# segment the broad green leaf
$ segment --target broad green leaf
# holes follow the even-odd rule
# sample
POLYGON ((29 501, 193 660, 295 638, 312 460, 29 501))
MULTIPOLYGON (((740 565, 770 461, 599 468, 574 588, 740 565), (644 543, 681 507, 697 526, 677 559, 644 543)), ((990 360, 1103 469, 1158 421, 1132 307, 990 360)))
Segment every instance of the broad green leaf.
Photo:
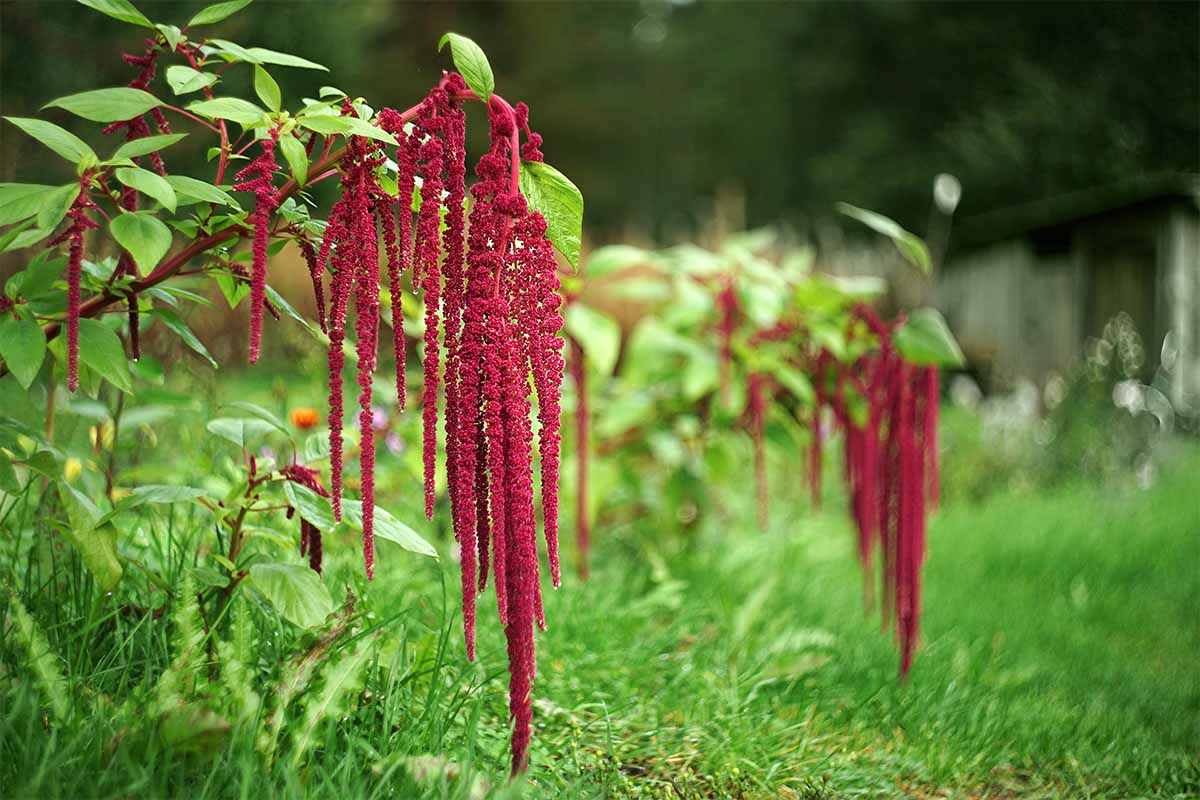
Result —
POLYGON ((34 118, 4 117, 10 122, 15 125, 69 162, 77 164, 84 162, 94 163, 99 160, 95 153, 87 144, 70 132, 52 123, 34 118))
POLYGON ((486 56, 480 47, 470 38, 451 32, 446 32, 437 44, 440 53, 448 42, 451 48, 452 59, 458 72, 462 75, 468 87, 485 103, 489 101, 494 91, 495 85, 494 75, 486 56))
POLYGON ((93 575, 101 589, 109 592, 116 587, 123 573, 123 568, 117 556, 115 529, 108 525, 96 527, 102 518, 99 509, 88 497, 60 480, 57 485, 59 495, 68 515, 68 525, 63 531, 65 536, 77 550, 86 569, 93 575))
POLYGON ((197 114, 213 119, 224 119, 233 121, 245 126, 251 126, 263 121, 266 116, 266 112, 254 104, 239 98, 225 97, 208 100, 198 101, 188 104, 187 109, 197 114))
MULTIPOLYGON (((374 531, 376 536, 394 542, 408 551, 436 558, 438 557, 436 549, 410 527, 398 520, 377 504, 374 508, 374 531)), ((343 519, 353 530, 362 531, 362 501, 342 498, 343 519)))
POLYGON ((181 175, 168 175, 165 180, 176 192, 178 205, 186 205, 204 202, 215 203, 240 208, 233 197, 223 190, 201 180, 181 175))
POLYGON ((171 52, 175 52, 183 36, 181 29, 177 26, 168 24, 157 24, 156 27, 158 31, 162 33, 171 52))
POLYGON ((621 342, 621 333, 619 325, 614 319, 576 301, 567 307, 564 317, 564 326, 567 331, 581 346, 587 359, 603 376, 611 375, 616 364, 621 342))
POLYGON ((330 97, 346 97, 345 93, 341 90, 332 86, 322 86, 319 90, 319 97, 323 98, 330 97))
POLYGON ((88 91, 59 98, 47 103, 43 108, 61 108, 85 119, 97 122, 107 123, 128 120, 139 116, 161 105, 160 101, 151 94, 143 90, 127 87, 120 87, 88 91))
POLYGON ((299 516, 323 532, 332 531, 336 525, 330 500, 321 496, 314 491, 300 484, 290 481, 284 481, 284 492, 289 502, 296 510, 299 516))
POLYGON ((172 239, 171 230, 150 212, 140 211, 123 213, 114 218, 110 224, 110 231, 118 243, 132 255, 141 275, 146 275, 156 266, 169 249, 172 239))
POLYGON ((303 58, 289 54, 258 47, 252 47, 246 49, 255 59, 252 63, 272 64, 282 66, 328 71, 327 67, 303 58))
POLYGON ((307 179, 308 157, 304 144, 294 136, 288 135, 281 138, 279 144, 285 159, 288 163, 291 172, 297 183, 303 186, 307 179))
POLYGON ((254 87, 257 95, 272 112, 279 112, 281 105, 281 96, 280 87, 270 74, 260 65, 255 64, 254 69, 254 87))
POLYGON ((207 40, 208 45, 217 48, 221 52, 233 57, 234 60, 252 64, 259 63, 258 59, 246 48, 234 42, 217 38, 211 38, 207 40))
POLYGON ((98 375, 126 393, 132 393, 132 388, 126 356, 120 340, 114 332, 98 320, 83 317, 79 322, 79 359, 98 375))
POLYGON ((48 197, 61 187, 40 184, 0 183, 0 226, 11 224, 38 214, 48 197))
POLYGON ((399 144, 392 134, 364 120, 354 117, 345 117, 348 123, 352 134, 380 141, 394 146, 399 144))
POLYGON ((77 0, 82 4, 120 21, 148 28, 155 29, 155 25, 128 0, 77 0))
POLYGON ((11 459, 5 451, 0 450, 0 492, 4 492, 10 494, 16 494, 20 492, 21 488, 21 484, 12 464, 11 459))
POLYGON ((218 365, 204 345, 195 335, 182 319, 171 309, 163 308, 153 308, 148 313, 162 321, 168 328, 178 335, 185 345, 209 362, 212 367, 217 369, 218 365))
POLYGON ((156 173, 139 167, 116 168, 115 173, 117 180, 127 186, 143 193, 156 200, 168 210, 174 212, 176 208, 177 200, 174 190, 167 181, 156 173))
POLYGON ((168 504, 192 500, 201 497, 207 496, 208 492, 204 489, 194 487, 159 484, 148 484, 134 488, 130 497, 139 503, 168 504))
POLYGON ((262 420, 220 417, 207 422, 206 429, 211 433, 241 447, 245 447, 248 440, 268 434, 275 429, 272 425, 262 420))
POLYGON ((140 157, 165 148, 185 138, 188 134, 165 134, 144 137, 126 142, 117 149, 110 160, 115 161, 122 159, 140 157))
POLYGON ((347 134, 352 128, 349 118, 325 114, 314 115, 307 114, 298 118, 298 124, 307 129, 323 135, 347 134))
POLYGON ((374 531, 376 536, 397 544, 406 550, 422 555, 438 558, 437 551, 432 545, 409 526, 393 517, 389 512, 379 506, 375 506, 374 513, 374 531))
POLYGON ((44 198, 44 202, 37 216, 36 224, 39 229, 46 230, 53 230, 66 215, 80 193, 80 183, 74 182, 57 188, 44 198))
POLYGON ((903 228, 893 220, 880 214, 845 203, 838 203, 836 207, 839 212, 859 221, 875 231, 892 239, 903 257, 927 275, 933 267, 928 249, 923 240, 903 228))
POLYGON ((28 389, 37 375, 45 356, 46 346, 45 336, 39 326, 33 321, 6 317, 0 323, 0 357, 22 387, 28 389))
POLYGON ((250 4, 253 0, 229 0, 225 2, 218 3, 208 6, 193 16, 187 26, 192 27, 200 25, 212 24, 223 20, 250 4))
POLYGON ((199 71, 189 66, 175 65, 167 68, 166 77, 168 83, 175 95, 182 95, 201 90, 218 82, 219 78, 216 74, 199 71))
POLYGON ((586 261, 584 269, 588 278, 595 278, 624 270, 636 266, 655 265, 658 257, 652 252, 637 247, 617 244, 605 246, 590 252, 586 261))
POLYGON ((335 608, 328 590, 317 573, 307 566, 282 563, 258 563, 251 566, 249 572, 250 584, 261 593, 284 618, 300 627, 309 628, 319 626, 335 608))
MULTIPOLYGON (((22 235, 26 233, 28 228, 35 224, 36 220, 32 219, 27 219, 13 227, 2 235, 0 235, 0 253, 8 252, 22 235)), ((28 232, 40 235, 41 231, 28 232)), ((48 231, 39 238, 43 238, 49 233, 48 231)))
POLYGON ((962 367, 965 363, 964 356, 941 314, 933 308, 919 308, 910 313, 907 319, 894 333, 893 340, 898 351, 906 361, 916 365, 947 367, 962 367))
POLYGON ((583 197, 578 188, 558 170, 543 162, 529 162, 521 161, 519 176, 519 186, 531 209, 541 213, 547 222, 547 236, 553 245, 573 267, 577 268, 581 244, 583 212, 583 197))
POLYGON ((209 273, 217 284, 231 309, 235 309, 248 294, 250 290, 249 283, 227 270, 214 270, 209 273))
POLYGON ((331 450, 328 436, 323 433, 313 433, 305 440, 304 447, 304 460, 307 464, 324 459, 329 457, 331 450))
POLYGON ((267 409, 256 404, 245 401, 236 401, 228 403, 222 404, 221 408, 233 408, 247 413, 256 418, 268 423, 277 430, 289 436, 290 434, 289 430, 282 420, 275 414, 267 409))

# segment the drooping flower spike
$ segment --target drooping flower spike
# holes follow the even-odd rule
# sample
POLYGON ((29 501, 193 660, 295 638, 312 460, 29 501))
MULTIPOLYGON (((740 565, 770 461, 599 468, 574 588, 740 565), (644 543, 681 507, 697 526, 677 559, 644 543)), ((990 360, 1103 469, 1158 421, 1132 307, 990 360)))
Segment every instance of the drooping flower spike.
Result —
POLYGON ((235 175, 234 190, 254 193, 255 205, 249 220, 253 228, 251 295, 249 347, 249 363, 256 363, 260 354, 267 273, 267 253, 269 241, 271 218, 278 205, 277 193, 273 184, 274 173, 277 169, 274 153, 279 134, 278 129, 273 129, 268 136, 260 141, 260 155, 235 175))
POLYGON ((84 245, 84 235, 87 230, 97 228, 98 224, 90 218, 88 211, 97 207, 87 194, 94 172, 86 169, 79 179, 79 191, 67 214, 71 224, 47 246, 55 246, 66 241, 69 249, 67 281, 68 285, 67 314, 68 389, 73 392, 78 388, 79 321, 80 316, 82 265, 84 245))
POLYGON ((514 723, 512 762, 514 773, 527 765, 532 713, 530 690, 535 675, 534 626, 546 628, 538 577, 537 514, 534 506, 532 388, 537 400, 543 526, 553 584, 560 582, 557 540, 560 392, 565 368, 557 264, 542 215, 529 209, 518 188, 519 160, 541 160, 540 137, 528 129, 528 110, 493 96, 489 101, 490 147, 476 165, 469 224, 465 218, 465 117, 460 104, 473 97, 460 76, 450 74, 419 105, 405 112, 380 111, 380 126, 396 138, 397 196, 384 190, 379 179, 386 155, 377 140, 353 136, 341 159, 341 195, 331 211, 322 241, 309 263, 317 299, 326 270, 330 273, 325 325, 329 334, 330 444, 334 514, 341 518, 343 485, 342 388, 343 349, 351 297, 356 315, 364 560, 369 578, 374 572, 373 534, 374 442, 370 403, 378 343, 379 289, 378 242, 382 239, 391 296, 398 405, 406 407, 401 274, 412 269, 414 291, 425 307, 422 394, 425 513, 434 513, 439 392, 441 387, 451 517, 461 559, 465 642, 469 659, 475 652, 475 599, 492 576, 498 610, 509 643, 510 709, 514 723), (414 225, 409 203, 418 180, 420 205, 414 225))

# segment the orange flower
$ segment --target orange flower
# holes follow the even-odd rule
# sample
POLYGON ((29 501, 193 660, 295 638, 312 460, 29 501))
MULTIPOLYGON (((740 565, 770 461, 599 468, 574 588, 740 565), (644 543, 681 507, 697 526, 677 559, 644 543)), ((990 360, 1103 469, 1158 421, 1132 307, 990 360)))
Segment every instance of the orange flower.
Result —
POLYGON ((320 415, 316 409, 303 407, 290 410, 290 421, 298 428, 307 430, 317 426, 320 420, 320 415))

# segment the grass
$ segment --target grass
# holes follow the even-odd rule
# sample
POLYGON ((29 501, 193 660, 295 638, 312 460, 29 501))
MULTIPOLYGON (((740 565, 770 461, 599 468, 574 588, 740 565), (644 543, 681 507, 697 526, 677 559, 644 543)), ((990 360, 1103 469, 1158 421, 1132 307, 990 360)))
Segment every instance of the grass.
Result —
MULTIPOLYGON (((436 562, 393 548, 381 550, 379 578, 366 585, 351 541, 327 543, 335 597, 348 585, 359 597, 358 634, 323 657, 332 670, 363 642, 373 650, 361 690, 314 728, 312 749, 265 766, 255 750, 254 728, 213 726, 212 735, 179 747, 142 706, 121 705, 160 678, 174 654, 173 626, 145 611, 164 604, 165 594, 134 568, 114 595, 105 595, 45 525, 46 501, 30 490, 10 513, 0 534, 0 581, 18 593, 45 633, 69 687, 72 714, 57 720, 13 634, 11 606, 0 633, 0 797, 472 797, 486 794, 537 797, 1180 797, 1200 794, 1200 690, 1199 675, 1200 452, 1177 455, 1147 492, 1075 485, 1044 492, 1008 492, 940 511, 932 523, 921 650, 908 685, 897 685, 895 652, 877 619, 864 614, 850 531, 835 497, 815 516, 797 502, 779 464, 771 529, 756 531, 749 496, 735 495, 691 535, 630 522, 598 528, 593 577, 586 585, 566 575, 563 589, 545 597, 550 631, 540 636, 532 769, 526 783, 505 785, 507 746, 504 649, 491 594, 481 600, 479 657, 469 665, 462 653, 455 564, 445 534, 423 527, 444 556, 436 562)), ((136 531, 142 559, 158 564, 169 582, 199 558, 208 534, 199 512, 183 508, 146 514, 136 531)), ((255 690, 267 698, 291 654, 315 651, 312 638, 281 622, 247 594, 240 598, 257 631, 251 667, 255 690)), ((171 471, 171 481, 191 482, 218 457, 188 436, 210 411, 197 406, 172 429, 158 432, 160 452, 129 477, 171 471)), ((412 521, 410 466, 394 466, 387 504, 412 521)), ((305 714, 295 708, 284 739, 295 743, 305 714)))

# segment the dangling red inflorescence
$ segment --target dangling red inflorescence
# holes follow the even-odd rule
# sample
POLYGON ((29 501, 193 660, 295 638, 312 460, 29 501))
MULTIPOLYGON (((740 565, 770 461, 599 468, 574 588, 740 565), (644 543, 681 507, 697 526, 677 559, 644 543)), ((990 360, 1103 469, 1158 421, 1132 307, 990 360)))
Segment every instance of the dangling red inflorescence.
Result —
MULTIPOLYGON (((375 143, 361 137, 352 137, 342 159, 342 195, 332 208, 317 259, 318 268, 323 270, 327 258, 332 268, 327 319, 330 342, 328 353, 329 379, 329 412, 332 501, 335 518, 340 519, 342 507, 343 407, 342 369, 344 365, 343 347, 349 303, 362 269, 369 258, 375 262, 366 269, 377 270, 376 236, 371 199, 379 192, 374 172, 380 160, 375 143)), ((373 508, 364 505, 364 556, 367 561, 368 574, 373 574, 373 544, 366 534, 368 515, 373 515, 373 508)))
POLYGON ((846 433, 845 468, 850 497, 850 510, 858 531, 858 552, 864 566, 867 604, 872 605, 871 577, 874 549, 879 548, 882 580, 881 607, 884 627, 893 619, 901 652, 900 671, 902 679, 908 675, 919 636, 920 602, 920 575, 925 553, 927 511, 937 498, 937 469, 938 376, 936 366, 916 366, 904 360, 891 340, 895 326, 884 323, 870 306, 855 307, 854 316, 878 342, 878 347, 848 364, 838 364, 826 350, 818 355, 817 402, 827 404, 846 433), (865 414, 852 415, 846 393, 849 385, 865 403, 865 414), (823 391, 825 371, 836 367, 836 389, 832 397, 823 391))
POLYGON ((234 191, 252 192, 255 197, 255 207, 249 218, 253 229, 250 324, 249 351, 249 363, 256 363, 260 353, 267 272, 267 255, 271 217, 278 205, 278 198, 273 182, 274 173, 277 169, 274 153, 279 134, 278 129, 273 129, 268 137, 261 139, 261 152, 259 156, 235 175, 234 191))
MULTIPOLYGON (((308 555, 310 568, 319 574, 322 572, 322 539, 320 529, 301 515, 300 551, 302 556, 308 555)), ((320 480, 318 470, 294 463, 279 470, 285 479, 309 489, 322 497, 330 497, 320 480)), ((289 507, 287 515, 290 519, 296 509, 289 507)))
POLYGON ((540 585, 533 480, 532 386, 538 405, 543 527, 554 585, 560 580, 557 541, 560 391, 565 368, 557 265, 543 216, 529 210, 518 190, 518 159, 541 160, 540 137, 528 130, 528 111, 493 96, 488 102, 491 146, 476 165, 469 224, 465 218, 465 117, 459 103, 471 96, 460 75, 447 75, 420 105, 403 113, 385 109, 379 115, 380 126, 396 138, 397 197, 381 189, 377 174, 384 157, 376 141, 352 136, 341 161, 343 193, 332 209, 319 251, 308 260, 316 294, 327 262, 331 265, 328 311, 332 495, 335 517, 342 514, 342 356, 349 302, 353 295, 357 317, 364 551, 368 576, 373 574, 372 532, 374 444, 371 408, 371 377, 376 361, 379 305, 378 236, 382 236, 391 289, 398 403, 404 409, 404 338, 401 308, 401 274, 411 265, 415 289, 425 306, 422 407, 425 510, 431 516, 434 509, 439 373, 444 366, 446 461, 452 521, 462 566, 464 633, 468 658, 475 658, 475 596, 484 590, 490 570, 508 642, 513 773, 527 765, 532 713, 530 690, 535 675, 534 626, 545 628, 540 585), (419 176, 421 203, 414 232, 409 202, 419 176))
POLYGON ((69 244, 68 264, 67 333, 68 368, 68 389, 73 392, 78 388, 79 319, 80 315, 82 266, 85 231, 100 227, 88 216, 87 211, 97 207, 87 194, 94 171, 86 170, 79 178, 79 192, 67 213, 70 223, 66 229, 47 246, 54 246, 66 240, 69 244))

